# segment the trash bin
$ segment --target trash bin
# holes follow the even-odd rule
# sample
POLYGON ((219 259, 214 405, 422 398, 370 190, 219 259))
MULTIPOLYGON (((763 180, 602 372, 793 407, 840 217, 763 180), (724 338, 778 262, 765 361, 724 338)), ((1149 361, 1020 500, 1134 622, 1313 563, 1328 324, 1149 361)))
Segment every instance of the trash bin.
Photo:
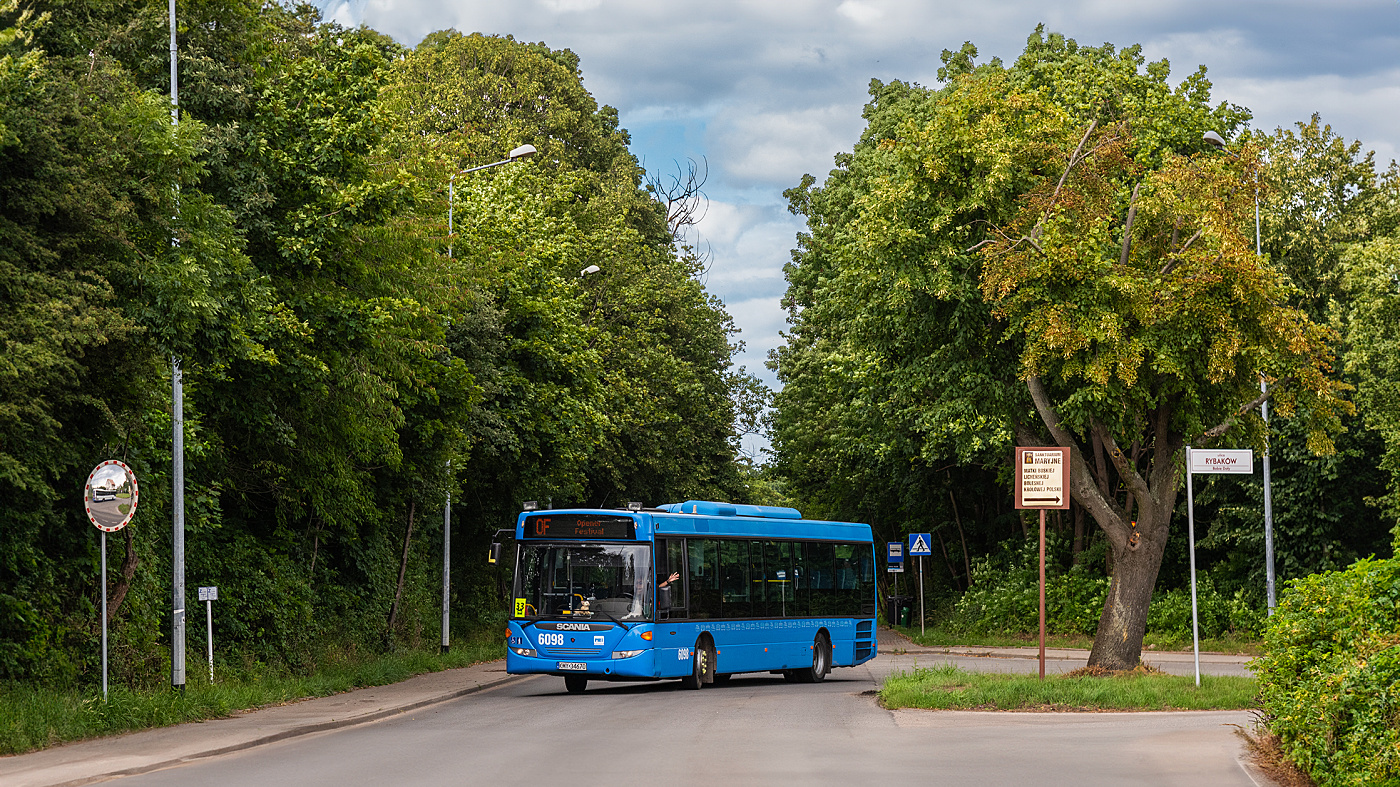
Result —
POLYGON ((894 595, 889 597, 889 609, 886 617, 890 625, 907 626, 911 609, 913 597, 905 595, 894 595))

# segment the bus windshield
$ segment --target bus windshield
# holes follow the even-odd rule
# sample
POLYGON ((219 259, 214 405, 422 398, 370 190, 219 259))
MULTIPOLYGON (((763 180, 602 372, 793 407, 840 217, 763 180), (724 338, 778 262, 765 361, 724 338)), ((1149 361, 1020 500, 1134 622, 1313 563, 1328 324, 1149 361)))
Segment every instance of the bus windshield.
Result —
POLYGON ((525 600, 525 617, 629 621, 650 620, 652 607, 650 546, 633 544, 577 543, 526 543, 522 547, 516 574, 515 598, 525 600))

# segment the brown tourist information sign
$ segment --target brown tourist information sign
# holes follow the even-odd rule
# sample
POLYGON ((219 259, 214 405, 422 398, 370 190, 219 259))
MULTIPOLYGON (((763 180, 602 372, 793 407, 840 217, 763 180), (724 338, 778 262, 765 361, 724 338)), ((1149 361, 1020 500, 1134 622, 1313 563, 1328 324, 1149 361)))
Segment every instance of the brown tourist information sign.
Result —
POLYGON ((1070 462, 1069 449, 1061 447, 1017 447, 1015 459, 1016 471, 1015 494, 1015 508, 1020 509, 1048 509, 1068 510, 1070 506, 1069 482, 1070 462))

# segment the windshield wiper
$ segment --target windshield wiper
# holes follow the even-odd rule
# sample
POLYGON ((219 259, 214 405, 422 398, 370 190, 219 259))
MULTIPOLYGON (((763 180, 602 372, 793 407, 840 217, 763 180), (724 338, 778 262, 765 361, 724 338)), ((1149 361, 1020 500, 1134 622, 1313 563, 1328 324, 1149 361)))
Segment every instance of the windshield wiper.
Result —
POLYGON ((619 625, 626 631, 630 631, 630 628, 621 620, 608 613, 601 610, 593 611, 593 614, 598 614, 606 617, 619 625))

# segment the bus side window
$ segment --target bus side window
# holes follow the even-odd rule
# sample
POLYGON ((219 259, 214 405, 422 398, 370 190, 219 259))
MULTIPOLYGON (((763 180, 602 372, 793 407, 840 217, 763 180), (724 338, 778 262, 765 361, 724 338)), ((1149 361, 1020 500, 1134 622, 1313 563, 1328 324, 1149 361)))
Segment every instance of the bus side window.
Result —
POLYGON ((748 569, 748 542, 744 541, 726 539, 718 541, 720 549, 721 587, 723 594, 722 616, 727 618, 752 616, 752 607, 750 603, 748 569))
POLYGON ((807 549, 812 545, 805 543, 799 542, 793 544, 792 567, 793 593, 793 601, 788 612, 788 616, 805 616, 810 614, 810 601, 809 578, 806 559, 807 549))
POLYGON ((827 542, 812 542, 807 545, 807 567, 810 574, 810 615, 827 615, 838 614, 838 606, 833 585, 833 565, 835 561, 833 545, 827 542))
POLYGON ((714 618, 721 616, 717 546, 716 542, 710 539, 690 538, 686 540, 689 571, 689 613, 692 618, 714 618))
POLYGON ((876 576, 874 567, 872 546, 867 544, 858 544, 855 548, 856 561, 859 567, 860 590, 860 615, 874 615, 876 611, 876 576))
POLYGON ((749 571, 751 610, 751 614, 755 616, 768 616, 772 614, 768 604, 768 600, 763 541, 752 541, 749 545, 750 566, 749 571))
POLYGON ((674 618, 688 617, 687 611, 686 588, 688 573, 686 562, 685 540, 672 538, 665 540, 663 549, 658 556, 659 567, 656 573, 659 583, 665 581, 673 572, 681 575, 680 579, 669 584, 671 605, 669 617, 674 618))
POLYGON ((859 615, 861 604, 861 593, 858 584, 858 567, 855 561, 856 547, 852 544, 839 544, 834 546, 833 580, 835 595, 836 613, 844 615, 859 615))

